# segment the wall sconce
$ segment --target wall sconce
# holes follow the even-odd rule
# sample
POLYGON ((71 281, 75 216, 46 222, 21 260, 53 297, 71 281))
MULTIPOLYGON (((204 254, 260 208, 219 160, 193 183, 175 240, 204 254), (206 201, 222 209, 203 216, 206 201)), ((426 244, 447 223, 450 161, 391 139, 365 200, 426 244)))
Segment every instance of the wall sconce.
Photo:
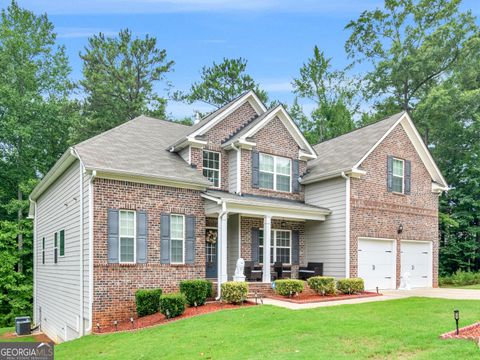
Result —
POLYGON ((403 225, 401 224, 400 223, 397 230, 398 234, 401 234, 403 231, 403 225))
POLYGON ((286 228, 286 224, 287 226, 286 222, 287 221, 281 221, 281 228, 286 228))

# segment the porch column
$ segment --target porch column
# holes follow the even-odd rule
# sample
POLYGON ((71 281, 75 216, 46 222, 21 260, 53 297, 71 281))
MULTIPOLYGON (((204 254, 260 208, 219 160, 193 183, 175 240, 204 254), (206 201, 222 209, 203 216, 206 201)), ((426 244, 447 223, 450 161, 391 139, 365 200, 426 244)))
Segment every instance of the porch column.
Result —
POLYGON ((271 264, 270 260, 271 236, 271 215, 265 215, 264 220, 263 243, 263 282, 267 283, 271 283, 271 264))
POLYGON ((218 292, 220 295, 220 287, 222 283, 227 281, 227 232, 228 214, 221 214, 218 219, 218 248, 217 259, 218 281, 218 292))

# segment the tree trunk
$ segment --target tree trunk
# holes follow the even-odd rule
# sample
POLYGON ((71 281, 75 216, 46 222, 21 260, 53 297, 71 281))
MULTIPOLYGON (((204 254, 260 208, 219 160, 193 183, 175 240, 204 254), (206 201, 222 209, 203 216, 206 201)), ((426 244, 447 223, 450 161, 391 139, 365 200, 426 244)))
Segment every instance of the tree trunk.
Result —
MULTIPOLYGON (((22 257, 23 249, 23 233, 22 224, 23 216, 22 207, 20 206, 17 212, 18 230, 18 237, 17 235, 18 243, 19 258, 17 270, 20 273, 24 272, 23 271, 22 257)), ((23 194, 20 188, 21 187, 18 187, 17 198, 19 202, 20 205, 23 200, 23 194)))

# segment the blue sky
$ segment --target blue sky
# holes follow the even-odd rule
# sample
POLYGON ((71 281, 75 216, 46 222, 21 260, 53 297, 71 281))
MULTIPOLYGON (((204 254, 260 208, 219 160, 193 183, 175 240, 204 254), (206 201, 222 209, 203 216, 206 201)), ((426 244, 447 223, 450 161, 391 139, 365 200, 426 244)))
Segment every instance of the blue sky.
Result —
MULTIPOLYGON (((349 34, 343 29, 349 20, 357 18, 362 11, 381 6, 384 1, 372 0, 238 0, 234 1, 216 0, 19 0, 19 4, 37 13, 47 13, 55 26, 59 42, 66 46, 73 72, 72 77, 78 80, 81 76, 81 62, 78 55, 83 49, 88 37, 101 31, 108 35, 115 35, 121 28, 128 28, 141 37, 148 34, 157 38, 159 47, 167 49, 168 58, 175 61, 174 72, 168 74, 167 79, 175 89, 186 90, 191 83, 198 80, 201 68, 225 57, 245 57, 248 61, 248 71, 269 94, 270 98, 289 103, 293 101, 290 82, 297 75, 300 67, 311 54, 314 45, 318 45, 332 60, 333 68, 341 68, 348 64, 343 45, 349 34)), ((167 111, 174 117, 191 116, 196 109, 203 112, 212 109, 204 104, 186 104, 170 102, 167 111)), ((465 0, 461 8, 472 10, 475 15, 480 16, 480 0, 465 0)), ((10 1, 0 0, 4 8, 10 1)), ((157 90, 164 95, 164 85, 157 90)), ((309 103, 304 103, 305 111, 309 110, 309 103)))

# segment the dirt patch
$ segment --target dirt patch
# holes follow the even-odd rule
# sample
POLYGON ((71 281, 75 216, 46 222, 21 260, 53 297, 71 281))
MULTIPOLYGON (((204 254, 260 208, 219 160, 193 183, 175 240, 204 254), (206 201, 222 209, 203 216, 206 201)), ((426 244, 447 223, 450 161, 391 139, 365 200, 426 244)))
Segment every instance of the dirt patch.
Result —
POLYGON ((29 335, 19 336, 17 336, 15 332, 10 332, 12 333, 6 333, 1 336, 0 337, 2 339, 16 339, 16 340, 24 338, 29 339, 33 338, 35 342, 54 343, 49 337, 42 333, 33 333, 29 335))
POLYGON ((473 324, 459 329, 459 333, 457 336, 456 331, 456 330, 446 333, 440 336, 443 339, 465 339, 472 340, 480 342, 480 322, 478 322, 473 324))
POLYGON ((357 294, 352 294, 328 295, 322 296, 317 294, 307 293, 306 294, 302 293, 296 295, 292 297, 288 297, 275 294, 270 294, 266 295, 266 297, 283 301, 300 304, 307 303, 325 302, 343 300, 353 299, 374 297, 378 296, 382 296, 382 294, 374 292, 365 292, 357 294))
POLYGON ((168 323, 195 316, 228 309, 237 309, 243 307, 255 305, 253 302, 247 301, 240 305, 229 304, 215 301, 216 302, 207 302, 205 305, 196 307, 187 307, 184 313, 177 317, 168 320, 163 314, 159 313, 154 314, 135 319, 131 322, 130 320, 118 321, 117 326, 105 326, 94 329, 94 332, 98 334, 102 334, 125 331, 132 331, 140 329, 168 323))

